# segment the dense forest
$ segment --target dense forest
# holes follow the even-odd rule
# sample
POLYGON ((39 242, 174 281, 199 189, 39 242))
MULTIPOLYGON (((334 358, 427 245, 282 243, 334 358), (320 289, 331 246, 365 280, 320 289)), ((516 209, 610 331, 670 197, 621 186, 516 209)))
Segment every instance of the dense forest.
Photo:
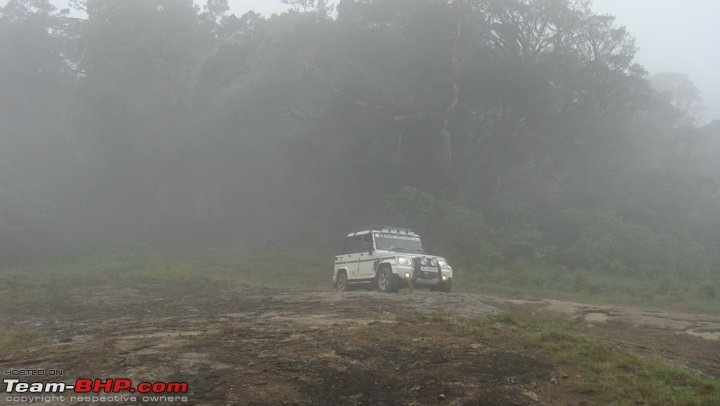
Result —
POLYGON ((596 14, 586 0, 342 0, 335 7, 322 0, 295 0, 289 12, 268 18, 251 12, 241 16, 231 15, 226 0, 197 5, 190 0, 75 0, 72 11, 55 9, 48 0, 9 0, 0 15, 0 265, 67 261, 112 250, 168 250, 236 243, 248 246, 318 247, 332 253, 348 229, 368 224, 389 223, 413 227, 424 235, 428 249, 446 255, 460 273, 524 284, 536 274, 582 288, 594 274, 657 281, 658 292, 672 290, 674 280, 693 280, 703 284, 699 294, 712 300, 720 286, 720 122, 697 126, 702 103, 697 90, 682 74, 651 75, 634 61, 635 40, 609 16, 596 14))

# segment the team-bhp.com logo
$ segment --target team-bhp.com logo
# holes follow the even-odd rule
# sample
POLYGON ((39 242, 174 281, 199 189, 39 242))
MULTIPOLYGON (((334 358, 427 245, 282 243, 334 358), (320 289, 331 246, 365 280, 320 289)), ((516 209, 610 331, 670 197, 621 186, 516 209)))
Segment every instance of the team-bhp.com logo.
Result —
POLYGON ((167 396, 187 394, 188 390, 188 382, 141 382, 136 385, 129 379, 124 378, 116 379, 77 379, 74 384, 68 384, 61 382, 38 382, 34 383, 24 382, 19 379, 7 378, 2 381, 5 385, 6 402, 48 403, 52 401, 66 401, 65 396, 59 397, 71 391, 72 395, 67 395, 67 400, 74 402, 135 402, 139 401, 152 402, 163 401, 188 402, 187 396, 167 396), (52 396, 52 400, 45 399, 52 396), (120 395, 121 392, 129 395, 120 395))

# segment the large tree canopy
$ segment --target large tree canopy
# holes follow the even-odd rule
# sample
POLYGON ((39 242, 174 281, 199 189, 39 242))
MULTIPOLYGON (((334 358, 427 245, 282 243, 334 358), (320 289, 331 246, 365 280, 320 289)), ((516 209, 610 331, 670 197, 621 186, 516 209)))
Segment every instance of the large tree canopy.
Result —
POLYGON ((717 157, 698 145, 718 145, 715 139, 695 129, 692 118, 700 104, 695 87, 681 74, 649 77, 634 61, 634 39, 609 16, 597 15, 584 0, 342 0, 335 13, 326 1, 293 1, 294 9, 268 19, 256 14, 228 15, 227 0, 212 0, 201 8, 189 0, 90 0, 74 2, 87 16, 73 19, 44 0, 10 0, 0 11, 0 223, 0 264, 68 253, 87 254, 87 248, 131 240, 144 245, 179 247, 232 240, 329 245, 348 227, 390 220, 420 229, 431 245, 446 250, 470 272, 526 262, 640 275, 653 272, 711 274, 720 263, 717 157))

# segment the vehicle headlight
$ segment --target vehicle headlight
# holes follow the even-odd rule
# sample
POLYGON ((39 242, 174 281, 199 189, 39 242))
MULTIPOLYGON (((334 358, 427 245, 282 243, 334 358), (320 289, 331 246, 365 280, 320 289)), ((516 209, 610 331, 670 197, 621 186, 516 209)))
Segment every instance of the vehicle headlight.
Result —
POLYGON ((438 263, 441 268, 448 268, 448 264, 446 260, 439 260, 438 263))
POLYGON ((420 263, 422 266, 426 266, 428 262, 426 258, 421 258, 420 263))
POLYGON ((430 265, 433 267, 437 267, 438 266, 438 262, 436 258, 432 258, 430 261, 430 265))
POLYGON ((397 264, 400 265, 410 265, 411 262, 409 258, 405 257, 397 257, 397 264))

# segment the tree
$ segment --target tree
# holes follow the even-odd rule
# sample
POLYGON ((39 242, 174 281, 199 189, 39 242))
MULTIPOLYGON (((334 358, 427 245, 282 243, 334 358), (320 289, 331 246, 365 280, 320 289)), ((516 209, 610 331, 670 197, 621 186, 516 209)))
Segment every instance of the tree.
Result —
POLYGON ((329 244, 344 230, 386 218, 422 229, 429 244, 440 246, 468 267, 480 263, 479 268, 545 266, 583 267, 614 273, 707 271, 720 261, 717 252, 718 207, 711 139, 686 119, 697 104, 694 88, 681 76, 648 78, 644 68, 634 63, 635 41, 611 16, 597 15, 583 0, 392 0, 288 1, 293 10, 268 19, 255 13, 228 15, 228 1, 214 0, 199 8, 190 0, 77 0, 87 19, 73 19, 41 0, 12 0, 0 11, 0 121, 0 237, 8 247, 50 247, 46 236, 54 236, 54 249, 67 252, 60 240, 124 239, 155 246, 183 247, 233 240, 329 244))
POLYGON ((701 117, 705 109, 700 92, 692 81, 685 74, 677 73, 659 73, 650 77, 650 83, 653 89, 659 93, 664 97, 678 110, 687 117, 688 124, 696 123, 701 117))

